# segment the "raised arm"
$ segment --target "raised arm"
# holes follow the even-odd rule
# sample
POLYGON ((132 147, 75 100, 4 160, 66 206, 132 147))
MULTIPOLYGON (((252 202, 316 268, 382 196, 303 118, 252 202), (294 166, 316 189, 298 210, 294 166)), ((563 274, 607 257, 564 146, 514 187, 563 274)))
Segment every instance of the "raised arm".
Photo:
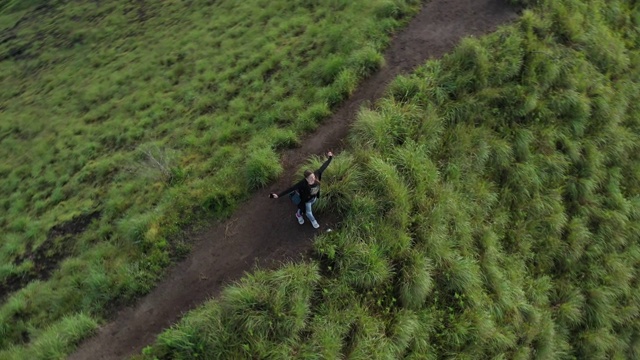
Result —
POLYGON ((331 162, 333 157, 333 154, 330 150, 327 154, 328 158, 318 170, 316 170, 316 175, 317 173, 318 178, 321 178, 322 174, 326 169, 331 162))

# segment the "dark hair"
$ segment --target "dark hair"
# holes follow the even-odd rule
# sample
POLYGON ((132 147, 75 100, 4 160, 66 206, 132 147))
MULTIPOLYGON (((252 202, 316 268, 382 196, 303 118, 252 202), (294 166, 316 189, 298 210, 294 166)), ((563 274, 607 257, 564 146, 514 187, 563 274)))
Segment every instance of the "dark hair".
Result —
MULTIPOLYGON (((309 170, 305 170, 304 173, 304 177, 305 179, 309 177, 310 175, 314 173, 313 171, 309 170)), ((316 176, 316 183, 320 184, 320 182, 317 178, 316 176)))

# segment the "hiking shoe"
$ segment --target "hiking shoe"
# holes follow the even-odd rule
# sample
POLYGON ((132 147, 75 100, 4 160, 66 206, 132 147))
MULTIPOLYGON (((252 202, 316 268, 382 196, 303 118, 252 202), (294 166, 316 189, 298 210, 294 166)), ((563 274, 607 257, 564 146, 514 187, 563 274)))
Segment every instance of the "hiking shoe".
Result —
POLYGON ((300 225, 304 224, 304 220, 303 216, 297 213, 296 212, 296 217, 300 225))
POLYGON ((314 228, 317 229, 320 227, 320 226, 317 221, 312 221, 311 223, 314 228))

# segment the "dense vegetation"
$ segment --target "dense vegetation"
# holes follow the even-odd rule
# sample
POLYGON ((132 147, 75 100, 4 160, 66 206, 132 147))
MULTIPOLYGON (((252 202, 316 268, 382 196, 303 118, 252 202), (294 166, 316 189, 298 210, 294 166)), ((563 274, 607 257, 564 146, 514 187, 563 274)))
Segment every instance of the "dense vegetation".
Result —
POLYGON ((386 45, 391 33, 418 9, 417 0, 245 1, 179 1, 1 0, 0 5, 0 159, 0 346, 0 357, 48 358, 64 356, 72 344, 93 329, 109 310, 148 291, 171 260, 189 250, 180 238, 181 229, 202 219, 227 215, 241 199, 279 174, 278 150, 295 145, 300 135, 310 131, 353 91, 360 79, 384 64, 380 52, 386 45))
POLYGON ((322 235, 315 241, 316 262, 289 265, 273 272, 258 271, 226 290, 220 299, 207 303, 161 335, 154 346, 146 348, 141 357, 167 359, 216 358, 393 359, 640 359, 640 32, 640 6, 637 1, 571 0, 547 0, 525 11, 518 22, 482 39, 466 39, 451 54, 438 61, 430 61, 410 76, 397 78, 386 97, 373 108, 361 111, 353 132, 351 154, 341 153, 325 176, 327 200, 321 204, 344 214, 342 229, 322 235))

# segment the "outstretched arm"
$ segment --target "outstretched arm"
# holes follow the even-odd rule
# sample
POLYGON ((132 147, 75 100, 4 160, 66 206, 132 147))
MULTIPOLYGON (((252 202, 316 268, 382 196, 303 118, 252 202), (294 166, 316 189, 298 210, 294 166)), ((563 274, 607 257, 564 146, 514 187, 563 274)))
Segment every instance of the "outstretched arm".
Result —
POLYGON ((331 162, 333 157, 333 154, 330 150, 327 154, 328 158, 323 164, 316 172, 319 178, 323 175, 322 174, 326 169, 331 162))
POLYGON ((300 187, 301 183, 302 182, 299 182, 289 188, 277 194, 275 193, 271 193, 269 197, 272 198, 278 198, 291 192, 298 189, 300 187))

